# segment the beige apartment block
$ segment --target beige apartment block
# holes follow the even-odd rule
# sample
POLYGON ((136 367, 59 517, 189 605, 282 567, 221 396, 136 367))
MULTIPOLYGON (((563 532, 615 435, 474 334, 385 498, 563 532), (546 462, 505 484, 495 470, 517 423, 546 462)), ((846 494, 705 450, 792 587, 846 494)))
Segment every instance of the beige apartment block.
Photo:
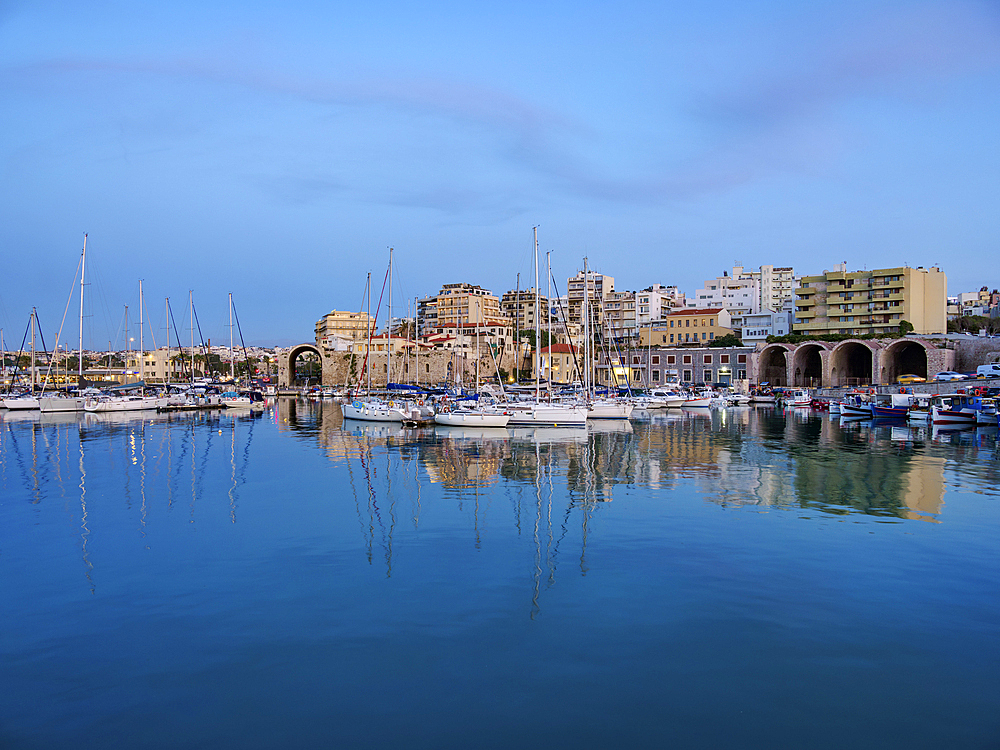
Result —
POLYGON ((420 300, 418 307, 419 327, 421 336, 447 332, 463 326, 498 326, 507 324, 506 316, 501 312, 499 299, 490 291, 468 283, 445 284, 436 296, 420 300))
POLYGON ((904 267, 848 272, 845 264, 840 264, 836 269, 817 276, 804 276, 796 292, 793 332, 806 335, 837 334, 857 335, 878 334, 892 335, 898 333, 901 320, 909 321, 915 334, 936 334, 946 332, 947 276, 935 266, 928 269, 904 267))
POLYGON ((324 316, 315 325, 315 338, 317 346, 329 348, 336 348, 334 344, 338 339, 350 342, 362 341, 367 339, 372 320, 366 312, 355 312, 334 310, 324 316))
POLYGON ((603 301, 614 292, 614 278, 609 276, 592 271, 588 271, 586 275, 582 271, 567 280, 568 324, 582 325, 585 293, 589 300, 591 325, 601 320, 603 313, 603 301))
MULTIPOLYGON (((517 330, 529 330, 535 328, 535 307, 536 293, 534 288, 523 290, 511 290, 503 294, 500 304, 501 310, 517 330)), ((543 329, 548 325, 550 308, 548 296, 544 295, 538 295, 539 324, 543 329)))

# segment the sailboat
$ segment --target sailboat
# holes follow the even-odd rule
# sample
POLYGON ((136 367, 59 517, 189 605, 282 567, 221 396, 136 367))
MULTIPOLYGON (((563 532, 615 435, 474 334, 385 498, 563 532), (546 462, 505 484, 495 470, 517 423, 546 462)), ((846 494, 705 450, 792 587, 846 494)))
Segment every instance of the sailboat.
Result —
POLYGON ((37 311, 33 307, 30 317, 29 323, 31 335, 30 365, 31 373, 30 391, 19 395, 9 397, 2 400, 2 405, 11 411, 20 410, 35 410, 39 409, 38 399, 35 394, 36 369, 35 364, 36 360, 35 343, 37 320, 37 311))
MULTIPOLYGON (((366 293, 368 302, 368 337, 364 367, 367 369, 368 393, 363 398, 356 392, 350 403, 341 406, 344 419, 352 419, 381 422, 396 422, 400 423, 409 418, 403 410, 403 403, 397 405, 395 401, 371 397, 371 365, 370 361, 372 330, 375 324, 372 320, 370 307, 371 297, 371 274, 369 273, 366 293)), ((388 366, 391 361, 391 304, 392 282, 392 248, 390 248, 389 265, 387 275, 389 286, 389 311, 387 367, 387 384, 390 377, 388 366)), ((377 307, 376 312, 376 321, 379 312, 377 307)))
MULTIPOLYGON (((140 385, 140 395, 111 396, 107 395, 93 396, 86 399, 84 406, 84 411, 99 413, 147 410, 154 410, 167 407, 169 403, 168 398, 163 396, 145 396, 144 385, 140 385)), ((140 317, 140 347, 139 352, 140 374, 140 383, 144 383, 144 344, 143 339, 144 313, 142 283, 140 278, 139 285, 140 317)))
POLYGON ((571 404, 547 403, 542 401, 540 397, 540 326, 538 264, 537 226, 533 230, 534 245, 535 286, 534 305, 535 334, 534 361, 535 383, 533 400, 525 402, 516 402, 509 404, 507 409, 510 413, 509 426, 530 426, 547 425, 573 427, 586 427, 587 407, 571 404))
POLYGON ((591 376, 593 372, 590 327, 589 277, 587 261, 584 257, 584 324, 585 334, 583 355, 585 364, 584 383, 587 402, 587 419, 628 419, 634 409, 633 403, 611 398, 598 399, 594 397, 591 376))
POLYGON ((83 341, 84 297, 86 261, 87 236, 85 232, 83 247, 80 262, 80 293, 79 326, 78 373, 78 395, 61 394, 47 397, 42 396, 38 398, 40 411, 44 413, 63 412, 79 412, 84 410, 85 397, 79 394, 84 382, 83 373, 83 341))

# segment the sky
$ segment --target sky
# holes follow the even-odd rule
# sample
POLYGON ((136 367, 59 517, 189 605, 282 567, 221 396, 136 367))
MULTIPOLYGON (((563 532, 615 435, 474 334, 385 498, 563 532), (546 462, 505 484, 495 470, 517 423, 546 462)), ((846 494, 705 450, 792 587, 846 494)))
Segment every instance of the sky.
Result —
POLYGON ((143 279, 147 342, 164 343, 167 297, 181 337, 190 337, 190 291, 204 337, 228 344, 230 292, 246 343, 285 345, 312 340, 315 321, 331 309, 360 310, 369 271, 378 297, 394 247, 393 313, 449 283, 467 282, 502 292, 534 284, 532 229, 537 226, 543 279, 547 251, 560 292, 583 264, 614 277, 619 290, 674 283, 689 294, 734 265, 778 265, 813 275, 846 260, 849 269, 939 265, 948 276, 950 294, 1000 285, 1000 8, 993 2, 780 1, 704 2, 381 2, 65 2, 0 0, 0 322, 7 347, 19 345, 34 306, 50 347, 65 314, 62 342, 77 346, 78 301, 70 304, 84 233, 88 233, 85 347, 125 346, 124 307, 129 305, 129 337, 138 339, 139 279, 143 279))

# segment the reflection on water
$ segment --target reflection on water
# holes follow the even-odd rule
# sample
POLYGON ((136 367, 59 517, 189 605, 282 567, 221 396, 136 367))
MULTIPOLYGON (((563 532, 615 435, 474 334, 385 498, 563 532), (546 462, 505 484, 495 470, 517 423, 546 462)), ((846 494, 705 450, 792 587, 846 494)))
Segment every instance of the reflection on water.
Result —
POLYGON ((260 414, 221 411, 174 414, 0 414, 0 579, 6 584, 2 687, 7 697, 0 746, 110 747, 127 735, 131 746, 249 747, 304 746, 342 747, 419 746, 616 745, 710 747, 885 747, 890 736, 901 746, 987 746, 995 727, 997 612, 996 490, 1000 463, 996 430, 942 430, 770 409, 644 413, 627 423, 603 422, 583 428, 472 430, 345 422, 334 402, 280 400, 260 414), (857 723, 874 729, 859 741, 857 723))

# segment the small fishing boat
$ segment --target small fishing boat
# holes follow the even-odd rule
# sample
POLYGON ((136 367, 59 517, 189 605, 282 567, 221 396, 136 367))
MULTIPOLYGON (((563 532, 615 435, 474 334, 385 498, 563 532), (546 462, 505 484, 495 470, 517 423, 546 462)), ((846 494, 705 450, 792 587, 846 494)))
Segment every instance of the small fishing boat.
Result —
POLYGON ((871 405, 871 411, 874 418, 893 418, 902 419, 907 418, 911 406, 913 402, 913 398, 912 394, 879 394, 871 405))

